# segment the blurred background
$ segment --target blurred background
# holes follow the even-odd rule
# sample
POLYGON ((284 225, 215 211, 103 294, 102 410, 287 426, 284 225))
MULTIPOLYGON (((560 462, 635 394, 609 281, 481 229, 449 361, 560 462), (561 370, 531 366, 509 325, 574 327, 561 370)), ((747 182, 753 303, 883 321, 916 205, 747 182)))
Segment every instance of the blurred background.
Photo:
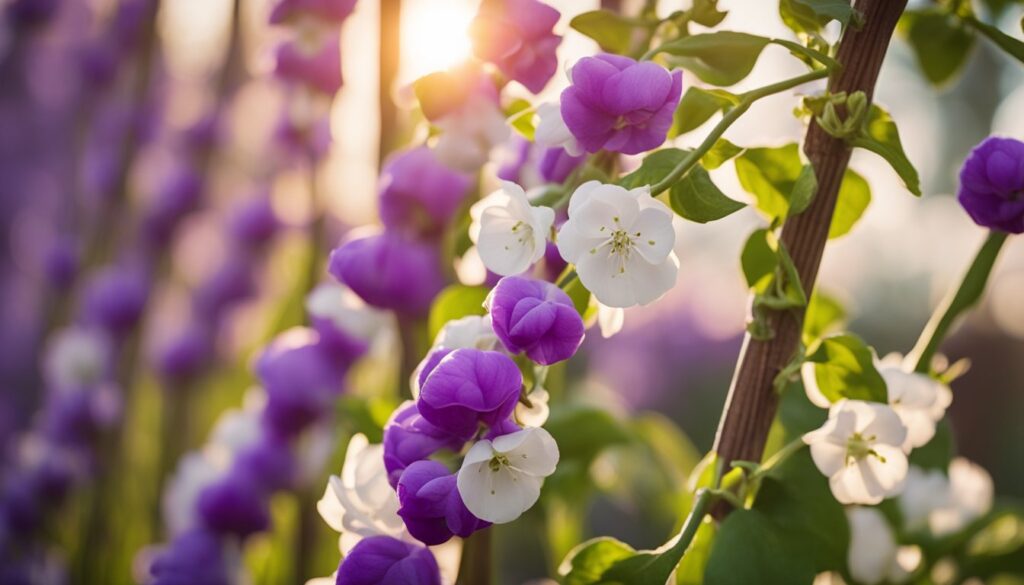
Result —
MULTIPOLYGON (((173 0, 160 3, 154 44, 127 34, 113 56, 100 54, 113 19, 126 19, 116 0, 64 0, 44 23, 8 21, 0 33, 0 230, 0 442, 12 448, 42 402, 41 363, 48 330, 67 318, 50 291, 61 276, 62 259, 83 250, 73 227, 82 217, 111 232, 128 231, 131 214, 108 211, 108 190, 125 181, 126 209, 144 210, 181 180, 183 150, 203 153, 203 119, 230 86, 230 102, 216 110, 224 121, 217 148, 203 167, 206 194, 202 206, 183 220, 162 256, 163 276, 153 290, 139 348, 147 365, 135 380, 144 388, 128 419, 129 468, 144 472, 154 456, 153 434, 169 341, 188 333, 195 294, 231 278, 223 271, 236 252, 225 224, 241 204, 264 197, 285 228, 255 265, 247 293, 225 313, 189 436, 198 445, 222 409, 239 405, 252 378, 245 367, 258 345, 295 319, 295 283, 302 278, 304 227, 311 219, 309 171, 280 138, 286 97, 271 75, 271 50, 281 31, 266 25, 269 0, 173 0), (131 109, 131 81, 103 68, 149 54, 154 62, 139 108, 131 109), (115 147, 126 132, 134 136, 129 154, 115 147), (126 155, 132 163, 126 177, 117 176, 126 155)), ((960 76, 937 91, 922 77, 906 42, 896 37, 884 64, 875 99, 897 120, 906 152, 921 174, 923 198, 912 197, 884 161, 859 150, 850 165, 869 180, 873 198, 867 213, 851 233, 828 245, 818 286, 845 303, 852 329, 884 354, 909 351, 934 306, 959 277, 985 236, 956 204, 957 172, 969 149, 990 133, 1024 139, 1024 69, 984 42, 977 42, 960 76)), ((591 334, 571 366, 578 393, 629 412, 659 411, 677 422, 701 453, 710 448, 742 337, 748 295, 736 260, 747 235, 762 220, 749 208, 711 225, 686 224, 676 248, 682 263, 678 286, 658 303, 627 311, 625 329, 610 340, 591 334)), ((410 86, 417 77, 459 64, 471 54, 466 28, 477 10, 476 0, 360 0, 341 32, 341 65, 345 81, 329 110, 330 143, 312 183, 325 210, 330 245, 353 227, 376 222, 376 180, 382 156, 424 138, 410 86)), ((990 470, 999 496, 1024 497, 1024 239, 1010 239, 998 263, 984 300, 943 347, 949 360, 970 359, 971 370, 955 382, 950 424, 958 452, 990 470)), ((648 517, 636 490, 616 489, 613 466, 605 493, 587 514, 587 534, 612 534, 639 548, 660 545, 671 519, 648 517)), ((759 102, 724 137, 741 146, 775 146, 801 139, 804 127, 791 115, 795 96, 785 93, 759 102)), ((721 28, 789 39, 773 1, 721 0, 719 8, 730 11, 721 28)), ((572 16, 603 4, 593 0, 550 0, 562 13, 561 69, 598 48, 567 25, 572 16)), ((751 75, 732 90, 740 91, 800 73, 802 66, 779 47, 768 46, 751 75)), ((545 574, 539 555, 508 555, 502 582, 517 583, 545 574)), ((139 547, 162 539, 143 528, 130 529, 111 542, 128 565, 139 547)), ((713 179, 731 198, 746 199, 730 163, 713 172, 713 179)), ((526 525, 499 534, 501 545, 532 552, 526 525)), ((1000 28, 1016 32, 1024 9, 1017 5, 1003 13, 1000 28)), ((559 74, 536 101, 554 99, 568 81, 559 74)), ((683 146, 699 143, 708 125, 679 139, 683 146)), ((604 2, 605 6, 630 12, 639 2, 604 2)), ((322 533, 319 548, 330 551, 333 533, 322 533)), ((685 2, 662 0, 665 15, 685 2)), ((492 168, 484 173, 485 186, 497 185, 492 168)), ((129 239, 112 240, 107 247, 133 246, 129 239)), ((323 573, 330 573, 330 553, 323 553, 323 573)), ((129 499, 138 491, 155 487, 122 488, 129 499)))

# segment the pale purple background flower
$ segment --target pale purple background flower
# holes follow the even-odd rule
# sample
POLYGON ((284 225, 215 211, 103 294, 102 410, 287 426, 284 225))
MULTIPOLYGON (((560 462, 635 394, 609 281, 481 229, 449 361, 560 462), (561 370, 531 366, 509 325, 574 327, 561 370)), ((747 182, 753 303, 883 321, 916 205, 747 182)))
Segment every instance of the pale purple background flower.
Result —
POLYGON ((453 216, 467 196, 471 181, 469 176, 451 169, 441 164, 429 148, 422 146, 394 154, 388 161, 382 170, 379 182, 379 211, 382 222, 386 228, 415 236, 437 236, 451 221, 453 216))
POLYGON ((552 32, 561 14, 552 7, 536 0, 484 0, 470 28, 474 52, 478 58, 493 63, 506 76, 519 82, 533 93, 539 93, 556 73, 558 65, 556 50, 562 38, 552 32))

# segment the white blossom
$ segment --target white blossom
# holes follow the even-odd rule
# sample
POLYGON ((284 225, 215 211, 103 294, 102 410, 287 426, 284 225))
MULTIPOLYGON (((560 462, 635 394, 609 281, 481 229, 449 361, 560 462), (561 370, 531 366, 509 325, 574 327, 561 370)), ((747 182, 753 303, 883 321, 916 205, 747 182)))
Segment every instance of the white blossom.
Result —
POLYGON ((549 402, 550 398, 549 392, 542 387, 536 387, 527 395, 531 405, 529 408, 521 402, 517 403, 515 410, 515 418, 522 425, 528 427, 541 427, 548 419, 550 412, 549 402))
POLYGON ((506 141, 511 134, 502 111, 490 96, 472 96, 458 111, 447 115, 435 122, 441 133, 434 147, 435 154, 442 163, 450 167, 467 172, 476 172, 490 159, 491 151, 498 145, 506 141))
POLYGON ((183 534, 199 524, 197 501, 203 490, 217 481, 228 472, 227 460, 217 457, 208 450, 189 452, 181 458, 173 475, 168 479, 161 501, 161 512, 169 534, 173 536, 183 534))
POLYGON ((543 479, 555 471, 559 456, 557 444, 548 432, 541 428, 526 429, 490 440, 481 440, 474 444, 467 453, 457 478, 457 487, 465 505, 478 518, 497 524, 511 522, 534 505, 539 497, 543 479))
POLYGON ((72 390, 90 386, 101 382, 111 363, 112 349, 109 339, 101 331, 82 327, 69 327, 55 334, 48 345, 44 359, 44 370, 48 384, 58 390, 72 390))
POLYGON ((851 507, 845 510, 850 528, 850 541, 847 560, 851 576, 858 582, 867 585, 874 585, 881 582, 898 583, 905 582, 920 563, 922 557, 921 550, 915 546, 899 546, 891 529, 882 513, 875 508, 851 507))
POLYGON ((625 310, 622 308, 609 307, 597 301, 597 321, 602 337, 607 339, 615 335, 621 331, 624 325, 625 317, 625 310))
POLYGON ((336 283, 322 283, 313 289, 307 297, 305 304, 309 315, 330 321, 334 327, 359 340, 370 342, 384 329, 388 327, 389 321, 387 314, 368 305, 346 286, 336 283))
POLYGON ((841 400, 831 407, 828 420, 822 427, 804 435, 803 439, 810 447, 812 457, 819 470, 828 477, 832 492, 838 501, 845 504, 877 504, 885 498, 897 494, 902 488, 907 474, 908 462, 902 446, 906 438, 906 429, 894 411, 885 404, 852 400, 841 400))
POLYGON ((673 214, 663 203, 651 197, 648 186, 627 190, 620 186, 591 181, 580 186, 571 197, 568 210, 569 218, 558 233, 558 247, 563 259, 574 264, 581 282, 604 305, 615 308, 647 304, 659 298, 675 285, 680 261, 673 250, 676 238, 672 223, 673 214))
POLYGON ((517 184, 505 181, 500 189, 473 205, 470 211, 472 221, 469 231, 470 238, 477 247, 480 258, 489 270, 504 276, 522 273, 543 257, 549 232, 554 221, 554 212, 550 207, 532 206, 524 190, 517 184))
POLYGON ((927 471, 913 465, 908 471, 904 489, 899 497, 898 502, 904 527, 910 531, 917 531, 928 528, 929 518, 932 512, 946 505, 949 500, 949 481, 945 473, 937 469, 927 471))
POLYGON ((383 535, 406 540, 410 539, 403 522, 397 514, 399 503, 397 495, 388 483, 386 470, 383 461, 383 445, 369 443, 365 435, 357 434, 350 440, 341 474, 331 476, 323 496, 317 503, 317 508, 321 516, 330 527, 342 533, 338 545, 345 555, 362 539, 370 536, 383 535))
POLYGON ((994 489, 991 477, 983 468, 963 458, 955 458, 949 465, 948 476, 939 470, 925 471, 915 467, 908 472, 907 487, 898 502, 907 530, 915 531, 927 527, 934 536, 940 537, 959 532, 971 522, 989 512, 993 504, 994 489))
POLYGON ((882 363, 878 368, 887 385, 889 403, 907 428, 907 437, 903 447, 905 451, 925 445, 933 438, 937 422, 942 419, 952 400, 952 393, 949 387, 941 382, 925 374, 907 371, 898 365, 882 363))
POLYGON ((534 139, 537 144, 549 148, 561 147, 571 156, 581 156, 584 151, 563 120, 560 110, 560 104, 549 102, 539 105, 536 113, 538 118, 534 139))

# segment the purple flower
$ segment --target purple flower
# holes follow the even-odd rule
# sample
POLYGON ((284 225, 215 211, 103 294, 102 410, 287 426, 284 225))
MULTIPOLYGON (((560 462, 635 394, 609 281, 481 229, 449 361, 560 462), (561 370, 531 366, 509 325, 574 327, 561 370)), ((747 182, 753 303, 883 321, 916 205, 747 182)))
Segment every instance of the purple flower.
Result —
POLYGON ((456 477, 442 463, 427 460, 415 462, 402 473, 397 489, 400 506, 398 511, 411 535, 425 544, 432 546, 446 542, 453 536, 467 537, 477 530, 485 528, 491 524, 477 518, 465 507, 456 485, 456 477))
POLYGON ((470 29, 475 55, 481 59, 495 64, 504 75, 522 84, 533 93, 539 93, 557 71, 558 64, 556 50, 562 38, 552 32, 561 15, 557 10, 536 0, 484 0, 470 29))
POLYGON ((149 290, 147 281, 139 271, 133 269, 116 267, 109 267, 102 270, 88 282, 84 295, 84 311, 86 322, 101 326, 114 337, 125 334, 137 324, 146 303, 149 290))
POLYGON ((516 353, 525 352, 530 359, 542 365, 550 365, 572 357, 583 340, 585 328, 582 319, 568 295, 555 285, 544 281, 515 276, 502 278, 489 295, 488 303, 495 333, 509 352, 516 353))
POLYGON ((203 327, 197 326, 191 326, 173 338, 159 349, 156 358, 156 369, 163 378, 179 381, 188 379, 200 373, 210 361, 214 350, 209 332, 203 327))
POLYGON ((374 536, 360 541, 341 562, 338 569, 336 585, 441 585, 439 568, 430 550, 425 547, 403 541, 387 536, 374 536))
POLYGON ((32 28, 44 25, 50 21, 58 11, 60 6, 59 0, 13 0, 4 7, 6 19, 13 25, 13 31, 21 31, 26 28, 32 28))
POLYGON ((569 176, 574 171, 585 161, 586 155, 574 156, 570 155, 564 148, 556 147, 558 148, 549 148, 544 151, 538 165, 541 178, 548 183, 563 183, 569 176))
POLYGON ((266 530, 270 524, 267 496, 260 486, 253 484, 245 473, 232 473, 219 481, 205 488, 200 495, 197 504, 199 516, 205 526, 216 533, 233 535, 244 538, 254 533, 266 530))
POLYGON ((233 465, 235 469, 232 473, 239 473, 242 469, 253 483, 269 493, 276 490, 285 489, 293 484, 296 473, 296 464, 295 455, 286 440, 271 433, 265 433, 258 441, 242 449, 237 455, 233 465))
POLYGON ((193 306, 197 319, 210 324, 218 323, 223 317, 226 311, 236 304, 254 295, 256 286, 254 280, 252 267, 246 261, 235 258, 227 261, 196 289, 193 295, 193 306))
POLYGON ((426 379, 421 389, 417 404, 420 413, 427 421, 455 435, 468 437, 475 433, 481 423, 492 427, 509 418, 515 407, 522 385, 522 375, 515 363, 507 356, 499 352, 470 349, 457 349, 442 360, 426 379))
POLYGON ((973 220, 981 226, 1015 234, 1024 233, 1024 142, 1008 138, 990 137, 974 148, 961 169, 958 200, 973 220))
POLYGON ((403 471, 411 464, 428 458, 435 453, 443 449, 459 452, 465 443, 465 439, 454 435, 430 423, 420 415, 416 403, 411 401, 398 408, 384 427, 383 440, 383 456, 385 468, 388 474, 388 481, 393 488, 397 487, 403 471))
POLYGON ((50 242, 43 259, 43 267, 48 283, 57 290, 67 290, 74 282, 78 274, 80 261, 79 252, 79 246, 76 240, 70 237, 56 237, 50 242))
POLYGON ((304 429, 329 409, 332 400, 342 389, 344 372, 319 345, 317 333, 309 329, 295 328, 280 335, 264 351, 257 360, 255 370, 267 393, 267 402, 264 412, 264 419, 270 428, 286 436, 294 435, 304 429))
POLYGON ((268 196, 261 194, 236 206, 232 210, 228 219, 228 231, 233 241, 245 249, 262 247, 276 235, 282 226, 274 210, 268 196))
POLYGON ((439 234, 450 221, 466 197, 471 181, 468 176, 450 169, 439 162, 430 149, 424 146, 402 152, 390 158, 384 167, 380 178, 379 201, 381 221, 388 229, 401 231, 414 236, 431 236, 439 234))
POLYGON ((276 63, 274 73, 278 78, 292 83, 307 84, 310 88, 331 96, 338 91, 343 84, 339 43, 339 35, 333 34, 321 39, 318 47, 312 48, 304 46, 300 40, 284 42, 276 48, 276 63))
POLYGON ((336 279, 346 285, 370 305, 395 311, 406 315, 419 316, 426 314, 434 297, 444 287, 445 283, 437 250, 430 245, 405 238, 397 234, 386 232, 348 241, 331 253, 328 270, 336 279))
POLYGON ((148 584, 152 585, 229 585, 233 580, 229 578, 227 562, 221 538, 217 535, 204 530, 196 530, 182 535, 177 538, 155 558, 150 567, 150 573, 153 578, 148 584))
POLYGON ((561 93, 561 113, 566 126, 587 152, 596 152, 603 149, 628 154, 636 154, 656 148, 664 142, 682 93, 682 72, 671 72, 652 62, 637 62, 627 57, 607 54, 601 54, 594 57, 585 57, 574 65, 570 74, 572 85, 561 93))
POLYGON ((269 20, 271 24, 279 24, 306 15, 314 17, 320 21, 325 21, 339 24, 347 18, 353 11, 357 0, 278 0, 271 10, 269 20))
POLYGON ((143 221, 143 235, 153 248, 162 248, 168 244, 174 232, 184 217, 198 206, 203 193, 203 185, 202 180, 196 171, 186 166, 174 171, 169 178, 163 182, 146 212, 143 221))
POLYGON ((117 47, 106 37, 100 37, 86 43, 80 48, 77 56, 82 78, 91 88, 99 88, 108 86, 116 78, 119 62, 119 55, 117 47))

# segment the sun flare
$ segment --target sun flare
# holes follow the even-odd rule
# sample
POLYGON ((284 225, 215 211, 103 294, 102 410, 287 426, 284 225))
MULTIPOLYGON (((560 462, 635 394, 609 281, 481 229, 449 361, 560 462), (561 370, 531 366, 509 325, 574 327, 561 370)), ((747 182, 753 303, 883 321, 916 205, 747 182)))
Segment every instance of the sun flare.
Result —
POLYGON ((400 76, 403 81, 410 81, 432 72, 446 69, 458 64, 471 55, 471 44, 468 33, 469 25, 475 13, 477 1, 469 0, 417 0, 403 5, 402 26, 402 68, 400 76))

